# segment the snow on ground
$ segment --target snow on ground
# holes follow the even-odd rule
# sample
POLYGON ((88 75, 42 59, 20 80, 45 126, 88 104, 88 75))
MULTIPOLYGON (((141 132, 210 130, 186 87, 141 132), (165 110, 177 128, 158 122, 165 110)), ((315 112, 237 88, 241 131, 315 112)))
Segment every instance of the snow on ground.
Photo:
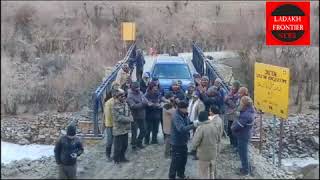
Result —
POLYGON ((296 171, 297 169, 305 167, 312 164, 316 165, 319 164, 319 160, 315 159, 311 157, 306 157, 308 158, 292 158, 284 159, 282 160, 282 164, 284 167, 285 168, 290 171, 296 171))
POLYGON ((1 163, 7 164, 15 160, 29 159, 32 160, 38 159, 44 156, 46 157, 53 156, 54 154, 53 149, 54 151, 54 146, 52 145, 40 145, 36 144, 26 145, 20 145, 1 141, 1 163))

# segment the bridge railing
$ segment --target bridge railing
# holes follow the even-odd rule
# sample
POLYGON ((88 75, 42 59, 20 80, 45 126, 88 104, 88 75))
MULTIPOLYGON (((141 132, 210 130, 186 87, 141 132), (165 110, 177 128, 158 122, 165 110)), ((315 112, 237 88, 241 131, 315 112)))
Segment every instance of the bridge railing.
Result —
POLYGON ((224 90, 228 93, 230 89, 226 82, 225 82, 223 77, 221 76, 217 70, 217 68, 211 63, 209 61, 204 55, 204 54, 200 47, 193 43, 192 45, 193 53, 193 57, 192 62, 195 68, 199 74, 208 76, 210 82, 215 80, 216 78, 220 78, 222 81, 222 86, 224 90))
POLYGON ((108 94, 110 91, 112 86, 112 82, 114 81, 116 77, 118 72, 123 64, 128 62, 130 58, 134 58, 136 54, 136 43, 133 43, 128 50, 125 57, 124 57, 122 62, 117 64, 112 71, 112 73, 105 78, 105 79, 97 88, 93 93, 92 97, 93 101, 93 126, 94 126, 93 130, 94 136, 98 136, 101 133, 99 127, 99 123, 101 119, 99 115, 99 111, 100 109, 103 113, 103 100, 102 98, 104 93, 108 94))

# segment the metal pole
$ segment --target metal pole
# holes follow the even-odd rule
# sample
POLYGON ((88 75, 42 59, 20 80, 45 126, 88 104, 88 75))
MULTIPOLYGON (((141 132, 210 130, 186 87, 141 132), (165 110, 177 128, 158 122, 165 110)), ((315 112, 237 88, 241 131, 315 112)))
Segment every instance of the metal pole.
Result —
POLYGON ((95 94, 94 103, 94 136, 97 137, 98 135, 98 110, 99 106, 98 105, 98 101, 96 96, 95 94))
POLYGON ((282 146, 283 132, 284 134, 283 129, 283 119, 280 119, 280 133, 279 148, 279 153, 278 157, 279 159, 278 163, 278 167, 281 167, 281 159, 283 146, 282 146))
POLYGON ((272 160, 274 165, 275 163, 275 143, 276 143, 275 139, 275 135, 276 121, 276 117, 274 114, 273 123, 273 129, 272 127, 273 131, 272 129, 273 133, 273 137, 272 135, 273 142, 272 149, 273 147, 273 151, 272 160))
POLYGON ((262 111, 260 111, 260 130, 259 128, 260 132, 260 137, 259 148, 259 152, 261 155, 262 147, 262 138, 263 134, 262 119, 262 111))

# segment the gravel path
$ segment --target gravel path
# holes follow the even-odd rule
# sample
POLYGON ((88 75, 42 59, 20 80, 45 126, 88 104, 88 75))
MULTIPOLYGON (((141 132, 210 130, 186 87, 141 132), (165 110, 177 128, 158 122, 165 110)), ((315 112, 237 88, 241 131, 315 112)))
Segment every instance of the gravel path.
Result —
MULTIPOLYGON (((102 141, 90 147, 86 146, 85 152, 78 160, 78 178, 81 179, 133 179, 167 179, 170 165, 170 159, 164 159, 164 153, 163 138, 159 137, 159 145, 150 145, 143 149, 138 151, 132 151, 130 144, 126 156, 131 161, 128 163, 124 163, 117 166, 112 162, 107 162, 105 155, 105 142, 102 141)), ((229 145, 227 139, 223 139, 220 156, 217 165, 217 178, 222 179, 256 179, 293 178, 285 173, 281 170, 274 167, 260 155, 259 155, 255 149, 250 148, 252 161, 256 169, 253 176, 238 176, 236 173, 240 165, 239 157, 230 151, 229 145)), ((1 170, 1 178, 31 178, 52 179, 57 177, 58 173, 56 164, 53 157, 52 157, 34 161, 28 161, 26 160, 14 162, 6 166, 2 165, 1 170)), ((193 160, 189 155, 186 167, 186 175, 192 178, 197 178, 197 161, 193 160)))

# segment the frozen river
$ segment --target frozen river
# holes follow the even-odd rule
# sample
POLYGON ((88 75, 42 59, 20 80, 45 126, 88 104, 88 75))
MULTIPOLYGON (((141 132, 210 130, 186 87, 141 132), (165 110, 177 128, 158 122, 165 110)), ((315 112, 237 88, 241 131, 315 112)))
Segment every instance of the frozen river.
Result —
POLYGON ((40 145, 36 144, 24 145, 20 145, 1 141, 1 163, 7 164, 15 160, 29 159, 32 160, 38 159, 44 156, 46 157, 53 156, 54 154, 54 146, 52 145, 40 145))

